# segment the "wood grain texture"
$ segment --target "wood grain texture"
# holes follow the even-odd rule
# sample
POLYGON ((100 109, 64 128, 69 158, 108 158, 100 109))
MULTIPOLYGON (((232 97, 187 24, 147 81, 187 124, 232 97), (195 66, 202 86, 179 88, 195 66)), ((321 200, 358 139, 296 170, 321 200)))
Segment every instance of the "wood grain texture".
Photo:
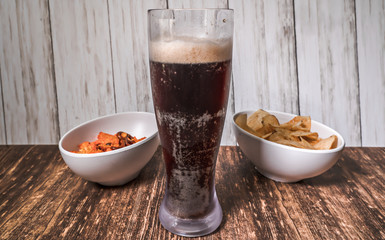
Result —
POLYGON ((227 0, 184 0, 180 1, 176 0, 168 0, 168 8, 215 8, 228 8, 227 0))
POLYGON ((53 62, 49 16, 48 7, 48 1, 44 0, 37 1, 1 1, 0 14, 1 22, 0 26, 1 38, 0 43, 1 75, 5 122, 6 127, 5 131, 8 144, 18 143, 23 144, 32 142, 39 143, 50 143, 59 141, 59 131, 57 111, 56 93, 53 70, 53 62))
POLYGON ((385 145, 385 127, 384 123, 385 115, 385 1, 381 0, 375 1, 356 1, 357 42, 358 56, 358 66, 360 81, 360 102, 362 134, 362 144, 368 146, 385 145))
POLYGON ((361 145, 360 120, 360 107, 357 63, 356 44, 355 11, 354 0, 336 1, 329 1, 294 1, 295 5, 298 70, 299 94, 301 115, 310 115, 313 119, 324 123, 340 132, 349 146, 357 146, 361 145))
MULTIPOLYGON (((1 73, 0 76, 0 144, 5 144, 7 143, 6 138, 6 132, 5 127, 4 116, 3 99, 2 88, 1 73)), ((2 45, 1 42, 1 37, 0 40, 0 45, 2 45)), ((1 72, 1 65, 0 67, 0 74, 1 72)), ((1 9, 1 4, 0 7, 1 9)))
POLYGON ((147 33, 147 10, 155 8, 166 8, 166 1, 160 1, 156 0, 150 1, 131 1, 109 0, 109 14, 111 38, 112 55, 115 93, 116 99, 116 106, 117 112, 128 111, 142 111, 153 112, 148 60, 147 33))
MULTIPOLYGON (((385 192, 384 165, 385 148, 345 148, 337 164, 320 176, 290 184, 276 182, 263 177, 237 147, 222 147, 219 153, 216 174, 216 184, 217 194, 224 214, 222 223, 217 231, 207 236, 194 239, 385 239, 385 192)), ((173 239, 189 239, 167 232, 160 224, 158 218, 158 210, 164 193, 165 183, 164 165, 159 148, 150 162, 142 171, 138 178, 121 187, 105 187, 83 180, 70 171, 62 159, 56 145, 22 146, 0 146, 0 235, 0 239, 173 239)))
POLYGON ((166 0, 134 1, 112 0, 93 1, 89 0, 74 1, 42 0, 27 1, 16 0, 0 0, 0 144, 23 144, 56 143, 67 130, 90 119, 112 113, 126 111, 153 111, 148 72, 146 12, 148 8, 195 8, 210 7, 233 8, 235 12, 235 30, 232 85, 222 141, 222 145, 236 145, 235 139, 231 129, 231 115, 240 110, 264 108, 307 115, 334 128, 344 136, 347 146, 385 146, 385 140, 385 80, 385 4, 383 0, 345 0, 341 1, 277 0, 234 0, 184 1, 166 0))
MULTIPOLYGON (((16 11, 16 1, 0 1, 0 8, 1 12, 0 17, 1 35, 0 39, 1 47, 0 55, 1 59, 0 63, 3 97, 4 113, 5 117, 4 120, 7 121, 5 118, 10 119, 13 126, 6 126, 9 128, 4 130, 4 134, 9 135, 14 139, 22 139, 26 134, 26 113, 24 103, 24 97, 23 92, 18 90, 23 89, 22 84, 22 77, 19 41, 18 26, 16 11), (16 126, 18 127, 16 132, 16 126)), ((27 141, 24 137, 24 142, 28 142, 27 141)))
POLYGON ((83 122, 101 116, 115 113, 115 99, 112 69, 111 50, 108 13, 107 0, 99 1, 94 1, 90 0, 86 1, 66 1, 50 0, 50 6, 53 46, 55 61, 55 69, 57 90, 59 120, 60 124, 60 132, 61 136, 70 129, 83 122))
POLYGON ((293 1, 252 1, 244 0, 242 1, 229 1, 229 7, 234 9, 235 13, 235 32, 233 66, 234 87, 235 111, 239 111, 249 109, 257 109, 261 108, 294 113, 298 113, 297 80, 295 50, 293 1))

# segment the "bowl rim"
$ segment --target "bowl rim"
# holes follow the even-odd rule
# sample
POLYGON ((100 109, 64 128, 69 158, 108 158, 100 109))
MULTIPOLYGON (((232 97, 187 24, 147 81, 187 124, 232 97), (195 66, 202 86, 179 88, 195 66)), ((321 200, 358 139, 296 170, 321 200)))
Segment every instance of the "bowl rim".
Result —
POLYGON ((90 158, 106 156, 116 154, 142 145, 156 137, 158 133, 158 129, 151 135, 143 140, 131 145, 116 149, 112 151, 97 153, 88 153, 84 154, 74 153, 65 149, 62 145, 63 140, 71 133, 82 127, 86 125, 104 118, 107 118, 115 116, 133 114, 141 114, 150 115, 155 117, 155 113, 145 112, 138 112, 133 111, 129 112, 123 112, 110 114, 102 116, 86 121, 75 127, 66 132, 61 138, 58 144, 59 148, 59 150, 67 155, 72 157, 83 158, 90 158))
MULTIPOLYGON (((294 151, 301 152, 313 153, 317 154, 330 153, 338 152, 342 150, 345 146, 345 141, 341 134, 335 130, 328 126, 322 123, 315 120, 311 119, 311 121, 320 125, 325 128, 334 133, 341 142, 341 144, 335 148, 333 149, 326 150, 306 149, 298 148, 281 144, 264 139, 247 132, 236 124, 235 121, 236 116, 246 113, 252 113, 256 111, 257 110, 245 110, 234 113, 232 117, 232 124, 243 133, 255 139, 263 142, 270 145, 275 146, 294 151)), ((298 116, 298 115, 290 113, 264 109, 264 111, 268 112, 272 114, 276 114, 274 113, 285 115, 292 117, 298 116)))

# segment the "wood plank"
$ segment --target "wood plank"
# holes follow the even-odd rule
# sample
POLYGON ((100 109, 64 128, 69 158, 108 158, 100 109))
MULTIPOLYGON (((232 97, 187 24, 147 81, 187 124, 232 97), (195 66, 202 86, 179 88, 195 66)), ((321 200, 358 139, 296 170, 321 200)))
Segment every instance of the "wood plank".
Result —
MULTIPOLYGON (((382 222, 385 217, 385 184, 384 177, 385 165, 383 161, 385 154, 385 148, 345 148, 339 161, 330 170, 319 176, 294 183, 281 183, 270 180, 258 173, 249 159, 245 157, 238 147, 221 147, 219 154, 216 172, 216 189, 224 214, 221 226, 213 234, 195 239, 358 239, 383 239, 385 235, 385 227, 382 222)), ((0 146, 0 169, 8 168, 0 173, 0 227, 1 237, 5 239, 49 239, 56 238, 75 239, 188 239, 168 232, 161 226, 158 217, 158 210, 164 193, 165 181, 164 165, 160 147, 138 178, 123 186, 117 187, 105 187, 84 180, 74 174, 65 164, 56 145, 21 146, 0 146)))
POLYGON ((52 145, 46 146, 29 146, 29 151, 19 160, 17 165, 13 166, 12 171, 7 171, 4 180, 13 184, 9 185, 6 189, 2 188, 2 192, 8 201, 2 202, 0 214, 8 216, 1 219, 0 225, 3 230, 2 237, 8 239, 15 239, 24 236, 24 238, 35 239, 41 234, 49 223, 55 211, 62 202, 59 196, 66 195, 71 198, 68 194, 68 187, 72 188, 76 185, 69 176, 63 178, 63 174, 67 168, 60 157, 57 146, 52 145), (32 229, 28 228, 31 223, 37 224, 32 229), (28 195, 24 194, 26 192, 30 193, 28 195), (55 175, 51 174, 55 171, 55 175))
POLYGON ((101 116, 115 113, 114 85, 113 81, 109 27, 107 0, 101 1, 94 1, 90 0, 82 1, 70 1, 50 0, 50 6, 53 47, 54 53, 58 103, 58 108, 60 127, 60 135, 62 136, 65 132, 79 124, 91 119, 101 116))
POLYGON ((296 239, 300 238, 290 217, 285 211, 283 207, 279 191, 278 192, 273 181, 269 180, 258 173, 253 164, 239 151, 235 151, 236 147, 222 147, 219 155, 216 176, 216 185, 218 198, 221 204, 224 214, 224 227, 220 231, 223 239, 275 239, 279 238, 286 239, 296 239))
POLYGON ((235 20, 236 24, 235 31, 233 66, 234 87, 235 111, 248 110, 246 109, 256 110, 260 108, 295 113, 299 113, 298 104, 298 98, 295 49, 293 1, 258 1, 244 0, 242 1, 229 1, 229 7, 235 9, 235 20))
MULTIPOLYGON (((28 145, 8 145, 6 146, 2 146, 0 152, 0 160, 3 165, 3 166, 0 170, 0 179, 6 181, 10 179, 6 179, 5 175, 10 175, 15 169, 24 157, 30 150, 31 147, 28 145)), ((5 190, 0 188, 1 192, 5 190)))
POLYGON ((162 164, 159 150, 156 154, 157 160, 153 159, 143 170, 138 179, 131 182, 122 187, 106 187, 86 181, 77 176, 67 167, 59 156, 56 146, 39 146, 31 149, 24 157, 21 164, 16 165, 12 171, 8 171, 4 178, 4 182, 11 182, 13 178, 20 179, 21 175, 28 180, 24 184, 22 180, 6 189, 2 189, 2 196, 7 196, 6 202, 0 201, 0 216, 7 215, 7 217, 0 219, 0 225, 3 238, 12 239, 22 236, 29 238, 35 238, 42 236, 49 238, 75 238, 79 236, 87 236, 87 239, 109 239, 124 235, 129 239, 142 236, 138 239, 149 239, 145 236, 151 236, 154 232, 146 232, 142 229, 151 229, 153 224, 160 226, 157 213, 163 194, 158 194, 164 188, 163 171, 158 171, 162 164), (35 226, 32 231, 29 227, 32 221, 35 226), (154 177, 160 180, 153 181, 154 177), (24 196, 25 191, 30 193, 24 196))
POLYGON ((0 8, 1 23, 0 25, 1 37, 0 44, 1 74, 5 124, 6 128, 5 131, 8 144, 23 144, 32 142, 37 143, 48 143, 57 142, 59 138, 58 133, 58 125, 56 93, 53 70, 53 64, 50 25, 49 20, 48 1, 44 0, 37 1, 2 1, 0 8))
MULTIPOLYGON (((362 177, 369 171, 371 176, 380 176, 382 173, 374 168, 379 167, 378 163, 379 159, 374 157, 384 153, 380 151, 374 154, 370 154, 372 158, 369 163, 367 159, 357 164, 357 159, 364 159, 360 155, 364 152, 347 149, 338 163, 331 169, 320 176, 299 182, 288 188, 285 184, 276 183, 283 196, 284 204, 302 236, 311 235, 316 236, 317 239, 337 239, 335 238, 350 239, 356 238, 363 239, 378 239, 382 237, 369 229, 379 227, 383 217, 383 196, 379 196, 376 191, 370 192, 366 192, 368 188, 380 190, 385 187, 381 180, 374 180, 375 177, 362 177), (362 216, 372 216, 367 219, 362 216), (365 206, 378 206, 368 208, 365 206), (374 187, 369 186, 374 182, 374 187), (352 180, 360 178, 360 181, 352 180), (326 223, 323 219, 329 219, 326 223)), ((368 153, 372 149, 365 149, 368 153)))
MULTIPOLYGON (((3 99, 2 88, 1 71, 1 64, 0 66, 0 144, 6 144, 6 134, 4 118, 4 114, 3 99)), ((0 37, 0 46, 2 46, 1 39, 0 37)), ((1 10, 1 2, 0 4, 0 12, 1 10)), ((1 23, 1 19, 0 21, 1 23)))
MULTIPOLYGON (((266 197, 263 192, 257 195, 266 202, 267 207, 271 208, 278 203, 283 207, 277 212, 286 212, 299 235, 304 239, 382 239, 385 235, 385 229, 383 224, 385 205, 384 196, 380 194, 385 188, 383 177, 384 165, 381 157, 385 154, 384 148, 346 148, 339 162, 328 171, 322 175, 295 183, 288 184, 286 183, 272 182, 263 177, 256 176, 259 186, 266 181, 272 185, 265 190, 270 192, 266 197), (277 193, 272 192, 276 187, 277 193)), ((271 221, 266 216, 264 221, 277 224, 277 221, 271 221)), ((249 162, 241 153, 239 158, 249 162)), ((247 174, 244 179, 252 179, 247 174)), ((264 231, 273 231, 269 229, 264 231)), ((230 175, 238 175, 234 173, 230 175)))
POLYGON ((360 99, 362 142, 362 146, 384 146, 385 144, 385 84, 385 12, 385 2, 381 0, 375 0, 371 1, 356 1, 357 35, 358 64, 359 70, 360 99))
MULTIPOLYGON (((339 171, 329 172, 329 175, 323 175, 319 177, 318 190, 332 216, 338 220, 341 229, 345 228, 343 232, 346 238, 377 239, 385 238, 384 231, 381 237, 381 231, 372 231, 369 229, 381 229, 385 216, 384 212, 385 208, 385 199, 384 195, 380 193, 381 189, 385 189, 384 181, 375 176, 382 176, 385 168, 378 163, 383 160, 377 156, 383 155, 384 151, 379 149, 372 149, 368 148, 366 152, 358 150, 350 152, 343 157, 339 163, 341 167, 339 171), (367 174, 369 177, 362 178, 362 174, 367 174), (356 159, 361 159, 360 164, 357 164, 356 159), (360 181, 351 181, 351 179, 357 179, 360 178, 360 181), (366 222, 364 228, 362 222, 366 222), (368 218, 362 216, 370 216, 368 218), (333 179, 339 182, 333 181, 333 179)), ((314 179, 309 179, 309 184, 313 185, 314 179)), ((336 235, 340 232, 336 230, 336 235)))
MULTIPOLYGON (((0 143, 0 159, 3 158, 4 155, 9 151, 10 147, 10 145, 1 145, 0 143)), ((1 161, 2 163, 2 160, 1 161)))
POLYGON ((227 0, 184 0, 180 1, 176 0, 168 0, 168 8, 194 8, 228 8, 227 0))
POLYGON ((234 145, 235 141, 231 128, 231 117, 234 112, 246 109, 263 108, 286 111, 307 115, 336 129, 346 138, 348 146, 383 146, 385 142, 384 130, 385 112, 384 105, 379 103, 385 102, 384 43, 384 4, 382 0, 362 1, 344 0, 336 4, 332 1, 294 1, 294 11, 292 1, 229 1, 222 0, 198 1, 146 1, 142 2, 110 0, 98 1, 68 1, 63 3, 55 0, 21 1, 4 0, 0 2, 0 122, 0 144, 57 143, 59 136, 77 124, 98 116, 121 111, 152 111, 148 77, 145 16, 145 8, 162 7, 231 7, 235 9, 236 21, 233 86, 221 145, 234 145), (296 85, 296 53, 298 57, 298 89, 296 85), (293 38, 297 44, 297 53, 294 47, 293 38), (98 18, 93 20, 93 11, 98 18), (55 68, 58 76, 55 83, 55 68), (50 28, 52 28, 52 46, 50 28))
POLYGON ((357 146, 361 145, 360 123, 360 107, 359 96, 356 45, 355 8, 353 0, 337 1, 328 0, 330 1, 294 1, 295 13, 298 68, 299 96, 300 111, 301 115, 309 115, 315 120, 322 122, 340 132, 345 139, 347 146, 357 146))
MULTIPOLYGON (((12 137, 9 141, 14 143, 14 140, 19 141, 26 135, 26 113, 24 103, 24 92, 19 90, 23 89, 22 82, 22 78, 19 40, 16 4, 16 1, 0 1, 0 19, 1 17, 0 25, 1 29, 0 42, 1 46, 0 57, 1 61, 0 62, 1 77, 2 83, 4 114, 4 124, 9 120, 11 125, 7 125, 7 129, 4 128, 4 134, 12 137), (16 126, 18 127, 16 132, 16 126)), ((28 140, 24 138, 24 143, 28 140)))
POLYGON ((162 1, 132 1, 108 0, 111 39, 112 55, 115 93, 116 99, 116 106, 117 112, 130 111, 142 111, 153 112, 153 108, 149 73, 147 35, 147 10, 157 8, 166 8, 167 5, 166 0, 162 1))

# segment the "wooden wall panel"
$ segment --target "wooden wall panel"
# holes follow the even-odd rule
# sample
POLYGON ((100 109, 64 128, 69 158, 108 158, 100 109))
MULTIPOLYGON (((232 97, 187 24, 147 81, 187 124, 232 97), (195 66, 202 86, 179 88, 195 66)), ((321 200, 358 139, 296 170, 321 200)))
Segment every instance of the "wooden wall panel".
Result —
MULTIPOLYGON (((3 102, 2 78, 2 67, 5 67, 2 63, 6 61, 4 56, 0 53, 0 104, 0 145, 5 144, 7 143, 6 138, 6 132, 4 119, 5 119, 4 113, 3 102)), ((8 22, 4 16, 8 16, 7 15, 3 13, 5 6, 3 2, 0 2, 0 32, 2 32, 5 36, 6 31, 5 30, 3 31, 4 28, 7 27, 8 22)), ((4 36, 0 36, 0 50, 4 48, 4 45, 3 40, 4 36)))
MULTIPOLYGON (((4 114, 3 101, 3 97, 1 83, 1 73, 0 75, 0 145, 6 144, 7 143, 6 138, 6 134, 4 120, 4 114)), ((1 39, 0 37, 0 46, 2 46, 1 39)), ((0 66, 0 74, 1 72, 1 64, 0 66)), ((1 2, 0 4, 0 9, 1 7, 1 2)))
POLYGON ((355 13, 354 0, 335 1, 331 0, 327 1, 312 1, 295 1, 298 72, 300 105, 301 115, 310 115, 314 119, 324 123, 337 130, 343 135, 347 144, 351 146, 357 146, 361 145, 360 124, 359 97, 356 46, 355 13))
POLYGON ((55 68, 60 126, 60 131, 61 135, 73 127, 88 120, 101 116, 115 113, 115 106, 114 89, 112 69, 111 52, 107 0, 99 1, 86 0, 82 1, 71 0, 67 1, 55 0, 51 0, 50 5, 53 46, 55 62, 55 68))
POLYGON ((325 1, 297 0, 276 1, 262 0, 228 0, 192 1, 161 0, 141 1, 103 0, 99 1, 85 0, 78 1, 42 0, 25 1, 21 0, 1 0, 0 8, 0 144, 22 144, 57 143, 60 137, 71 128, 92 118, 121 111, 153 111, 148 68, 147 33, 147 8, 197 8, 210 7, 233 8, 235 12, 235 34, 233 56, 233 76, 226 122, 221 145, 235 145, 235 140, 231 128, 231 116, 236 111, 261 108, 291 112, 297 114, 307 115, 334 128, 345 137, 347 146, 385 146, 385 56, 385 0, 363 1, 359 0, 325 1))
POLYGON ((52 55, 51 36, 49 19, 48 2, 45 0, 35 1, 1 1, 0 11, 1 41, 0 49, 2 90, 3 95, 7 144, 45 143, 53 143, 59 140, 58 129, 56 93, 54 81, 52 55))
POLYGON ((235 45, 233 63, 235 110, 239 111, 247 109, 257 109, 259 108, 298 113, 297 82, 295 50, 294 27, 294 21, 292 1, 260 1, 249 0, 237 1, 230 1, 230 7, 235 10, 235 19, 236 23, 235 32, 235 45))
POLYGON ((361 115, 362 137, 362 144, 366 146, 385 146, 385 1, 381 0, 374 0, 370 1, 356 1, 357 33, 358 62, 360 82, 360 103, 361 115))
POLYGON ((142 111, 153 112, 153 108, 151 90, 148 61, 147 32, 147 10, 155 8, 166 8, 166 1, 131 1, 109 0, 109 12, 111 40, 114 80, 117 112, 128 111, 142 111))
MULTIPOLYGON (((4 106, 5 122, 9 122, 6 127, 5 134, 10 136, 9 142, 14 142, 23 138, 26 134, 27 129, 26 126, 26 112, 24 104, 24 96, 23 92, 22 79, 20 52, 17 15, 16 12, 16 1, 1 1, 0 14, 1 22, 0 20, 1 31, 1 49, 0 53, 1 59, 1 74, 4 106)), ((24 143, 29 142, 25 138, 24 143)))
POLYGON ((171 8, 228 8, 227 0, 168 0, 168 7, 171 8))

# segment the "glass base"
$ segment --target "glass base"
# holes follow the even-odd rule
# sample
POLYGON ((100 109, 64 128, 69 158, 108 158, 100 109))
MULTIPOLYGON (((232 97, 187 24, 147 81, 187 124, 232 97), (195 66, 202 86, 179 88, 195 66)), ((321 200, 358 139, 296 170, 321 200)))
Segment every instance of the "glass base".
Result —
POLYGON ((223 215, 221 207, 217 198, 216 193, 214 193, 213 203, 214 207, 212 211, 205 216, 201 218, 195 219, 184 219, 176 217, 170 214, 165 207, 164 199, 160 207, 159 213, 159 217, 160 221, 164 228, 173 233, 181 236, 192 237, 197 237, 206 235, 211 233, 217 229, 221 223, 223 215))

